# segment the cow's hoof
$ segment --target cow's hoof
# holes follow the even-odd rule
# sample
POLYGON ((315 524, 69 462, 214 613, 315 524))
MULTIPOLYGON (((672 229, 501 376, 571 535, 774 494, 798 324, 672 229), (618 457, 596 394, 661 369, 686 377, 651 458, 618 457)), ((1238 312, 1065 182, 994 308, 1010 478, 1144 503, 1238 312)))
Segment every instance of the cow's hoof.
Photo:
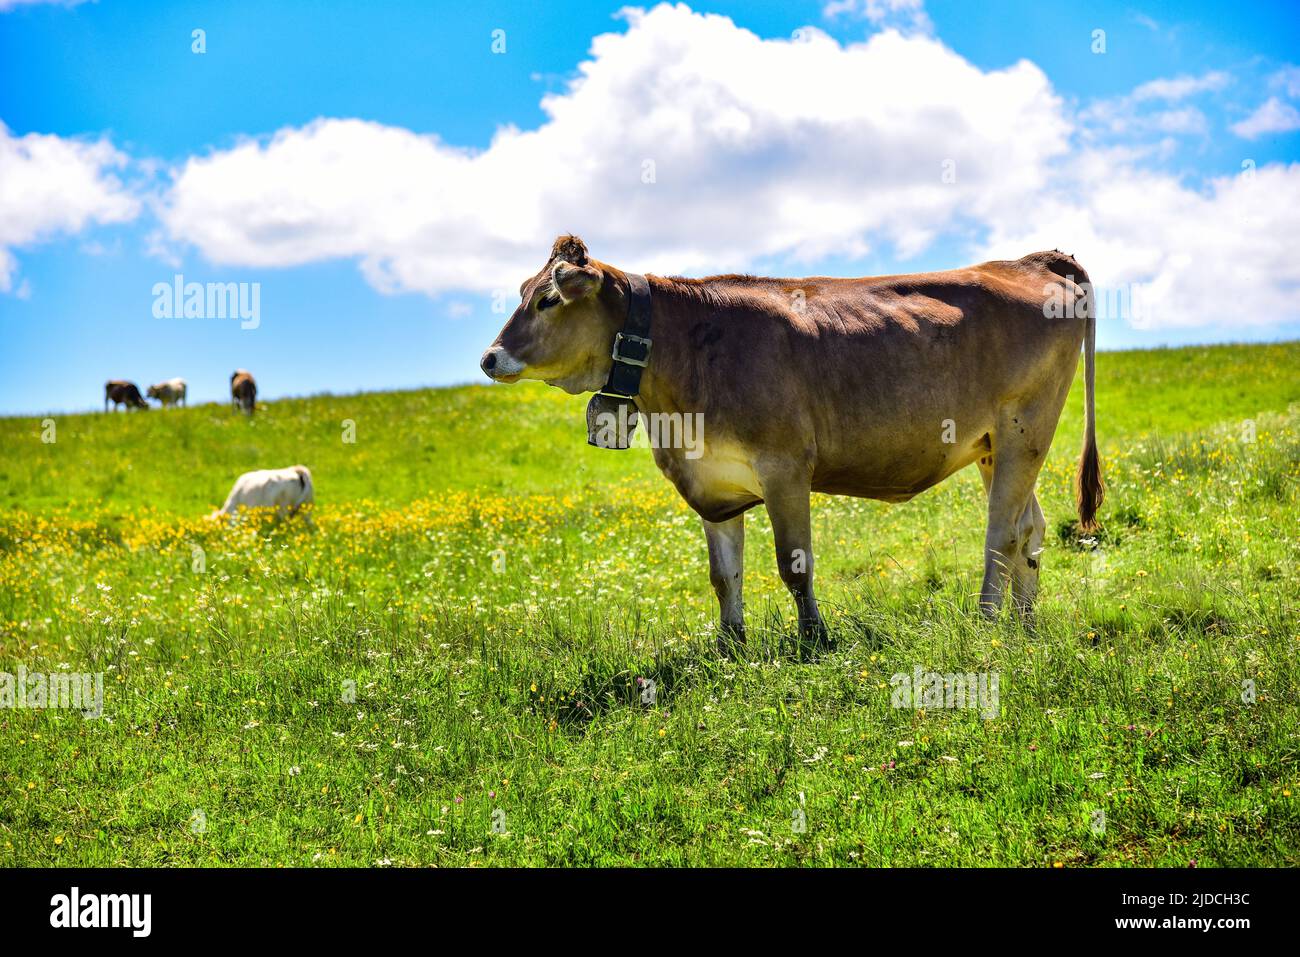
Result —
POLYGON ((718 654, 723 657, 736 657, 746 644, 746 634, 743 626, 730 625, 723 623, 719 628, 716 644, 718 654))
POLYGON ((832 645, 829 632, 824 623, 819 621, 813 625, 801 627, 799 641, 799 650, 800 658, 805 661, 814 660, 831 651, 832 645))
POLYGON ((1037 625, 1037 617, 1033 606, 1029 607, 1017 606, 1016 611, 1018 620, 1023 630, 1029 633, 1035 633, 1037 625))

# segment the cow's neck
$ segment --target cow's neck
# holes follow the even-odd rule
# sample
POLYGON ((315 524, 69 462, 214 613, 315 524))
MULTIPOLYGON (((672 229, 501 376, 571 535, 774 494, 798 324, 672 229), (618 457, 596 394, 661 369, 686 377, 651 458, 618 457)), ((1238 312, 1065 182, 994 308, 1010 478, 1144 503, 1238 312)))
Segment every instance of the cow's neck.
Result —
POLYGON ((685 332, 691 303, 682 302, 682 294, 670 284, 653 277, 650 281, 652 298, 651 349, 650 360, 643 372, 636 404, 641 411, 646 413, 687 411, 698 402, 687 381, 690 360, 685 332))

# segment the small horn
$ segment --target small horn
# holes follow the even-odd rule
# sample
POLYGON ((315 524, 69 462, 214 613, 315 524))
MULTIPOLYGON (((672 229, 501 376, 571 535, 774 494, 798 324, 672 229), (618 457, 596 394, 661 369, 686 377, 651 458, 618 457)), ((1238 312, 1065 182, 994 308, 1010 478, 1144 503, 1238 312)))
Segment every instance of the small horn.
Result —
POLYGON ((564 261, 577 266, 585 266, 588 261, 588 249, 579 237, 572 235, 564 235, 557 238, 553 246, 551 257, 552 262, 557 261, 564 261))

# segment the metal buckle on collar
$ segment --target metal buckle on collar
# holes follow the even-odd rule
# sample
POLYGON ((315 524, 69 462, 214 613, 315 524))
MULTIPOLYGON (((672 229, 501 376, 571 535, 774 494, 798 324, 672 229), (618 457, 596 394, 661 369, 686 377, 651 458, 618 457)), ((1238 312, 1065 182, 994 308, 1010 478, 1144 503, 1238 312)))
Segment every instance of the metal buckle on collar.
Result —
POLYGON ((651 344, 651 339, 629 334, 618 332, 614 341, 612 353, 612 358, 616 361, 629 365, 644 367, 648 365, 648 360, 651 344), (629 343, 640 349, 640 358, 629 357, 621 352, 620 346, 625 343, 629 343))

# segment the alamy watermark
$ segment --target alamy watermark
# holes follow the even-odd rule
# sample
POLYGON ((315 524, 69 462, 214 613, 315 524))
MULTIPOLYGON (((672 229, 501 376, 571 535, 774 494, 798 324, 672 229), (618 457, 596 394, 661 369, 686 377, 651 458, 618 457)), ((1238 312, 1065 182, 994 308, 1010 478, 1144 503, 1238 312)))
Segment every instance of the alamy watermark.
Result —
POLYGON ((260 282, 186 282, 182 274, 176 274, 171 283, 159 282, 152 287, 154 317, 162 319, 239 319, 241 329, 256 329, 260 324, 260 282))
POLYGON ((916 665, 912 673, 895 673, 891 679, 891 706, 902 709, 965 709, 978 710, 985 719, 993 719, 999 715, 999 672, 941 673, 924 671, 920 665, 916 665))
POLYGON ((704 413, 661 412, 639 413, 632 404, 619 404, 617 411, 603 411, 596 415, 593 423, 592 444, 602 448, 622 448, 620 436, 630 436, 630 447, 662 449, 684 449, 686 459, 698 459, 704 455, 704 413), (638 422, 644 427, 638 429, 638 422))
POLYGON ((151 893, 127 893, 116 894, 104 893, 83 893, 75 884, 67 894, 57 894, 50 898, 51 915, 48 922, 52 928, 61 929, 92 928, 121 928, 130 929, 134 938, 150 937, 152 901, 151 893))
MULTIPOLYGON (((1051 319, 1068 319, 1084 317, 1087 304, 1091 303, 1096 321, 1121 320, 1142 326, 1158 320, 1167 305, 1166 301, 1146 283, 1134 282, 1102 287, 1088 282, 1076 282, 1082 295, 1076 295, 1058 281, 1043 285, 1043 317, 1051 319)), ((1066 277, 1075 282, 1074 276, 1066 277)))
POLYGON ((62 672, 48 675, 41 672, 30 672, 20 664, 16 674, 0 671, 0 708, 35 709, 78 709, 86 719, 95 719, 103 716, 103 672, 85 673, 62 672))

